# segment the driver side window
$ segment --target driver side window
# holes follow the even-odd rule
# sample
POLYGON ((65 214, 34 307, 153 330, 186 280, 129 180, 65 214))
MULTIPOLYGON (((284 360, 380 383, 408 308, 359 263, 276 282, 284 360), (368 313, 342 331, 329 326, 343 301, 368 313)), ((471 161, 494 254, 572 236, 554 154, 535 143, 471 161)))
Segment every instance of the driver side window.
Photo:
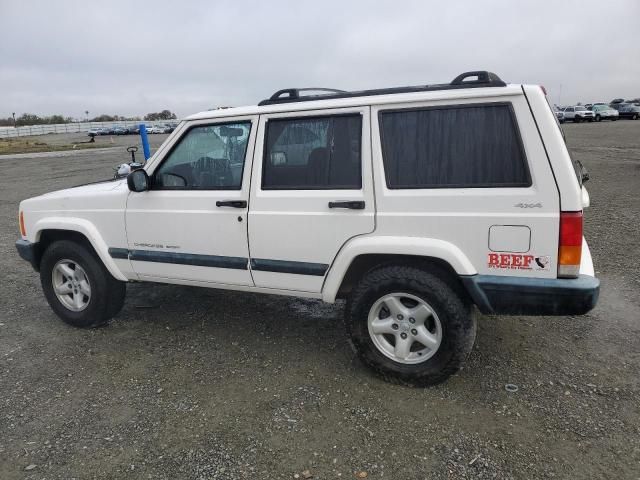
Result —
POLYGON ((154 173, 152 185, 152 189, 175 190, 241 190, 243 172, 248 140, 251 128, 251 122, 243 122, 198 126, 188 130, 170 152, 159 167, 154 173))

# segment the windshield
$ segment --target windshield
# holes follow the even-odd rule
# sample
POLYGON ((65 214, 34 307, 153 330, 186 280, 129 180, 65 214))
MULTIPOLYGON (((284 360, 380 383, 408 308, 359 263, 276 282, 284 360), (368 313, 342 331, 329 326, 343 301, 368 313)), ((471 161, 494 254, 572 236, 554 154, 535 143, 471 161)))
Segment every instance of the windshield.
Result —
POLYGON ((577 111, 586 111, 586 108, 585 108, 581 106, 576 106, 575 109, 577 111))

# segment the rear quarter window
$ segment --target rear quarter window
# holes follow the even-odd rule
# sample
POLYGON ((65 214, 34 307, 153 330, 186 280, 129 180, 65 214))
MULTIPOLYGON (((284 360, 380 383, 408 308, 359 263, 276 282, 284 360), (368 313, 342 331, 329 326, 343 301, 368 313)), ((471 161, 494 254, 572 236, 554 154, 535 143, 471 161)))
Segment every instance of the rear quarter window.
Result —
POLYGON ((435 188, 527 187, 531 185, 531 179, 514 113, 511 105, 507 103, 438 107, 381 111, 379 115, 383 158, 387 186, 392 189, 435 188))

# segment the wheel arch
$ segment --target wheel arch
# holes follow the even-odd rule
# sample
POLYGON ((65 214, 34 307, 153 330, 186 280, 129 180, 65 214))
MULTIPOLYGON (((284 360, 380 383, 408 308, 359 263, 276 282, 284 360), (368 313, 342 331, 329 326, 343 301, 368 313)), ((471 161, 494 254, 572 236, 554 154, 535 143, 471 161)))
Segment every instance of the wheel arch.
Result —
POLYGON ((441 276, 457 291, 466 295, 466 290, 463 286, 459 275, 473 275, 477 272, 469 260, 458 247, 446 241, 411 237, 365 237, 358 239, 354 239, 341 250, 331 266, 324 283, 322 293, 324 302, 334 302, 336 298, 342 298, 347 295, 353 286, 366 272, 381 266, 395 264, 413 266, 436 272, 441 276))
POLYGON ((121 281, 128 281, 127 277, 121 272, 109 254, 107 245, 98 231, 95 226, 88 221, 83 219, 60 218, 62 219, 44 219, 37 222, 34 227, 34 236, 37 247, 36 251, 37 259, 36 263, 39 267, 41 257, 48 246, 53 242, 59 240, 71 240, 83 244, 91 249, 101 261, 114 278, 121 281))

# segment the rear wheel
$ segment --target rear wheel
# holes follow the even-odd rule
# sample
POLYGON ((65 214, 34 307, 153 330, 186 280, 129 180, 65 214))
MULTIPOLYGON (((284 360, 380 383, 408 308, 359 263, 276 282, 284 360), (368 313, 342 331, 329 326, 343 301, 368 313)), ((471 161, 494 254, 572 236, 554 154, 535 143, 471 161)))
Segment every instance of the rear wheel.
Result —
POLYGON ((574 121, 575 123, 579 123, 581 122, 581 118, 577 116, 574 117, 574 121))
POLYGON ((76 327, 92 327, 104 324, 122 309, 126 292, 126 284, 115 279, 91 250, 81 243, 65 240, 53 242, 43 254, 40 269, 41 284, 46 298, 53 311, 65 322, 76 327))
POLYGON ((434 274, 421 269, 405 266, 389 266, 377 269, 365 275, 353 291, 347 303, 345 314, 346 329, 356 353, 365 364, 387 381, 417 386, 425 386, 440 383, 459 370, 472 348, 475 339, 476 325, 470 305, 445 282, 434 274))
POLYGON ((636 113, 634 113, 632 117, 633 120, 637 120, 639 117, 640 116, 636 113))

